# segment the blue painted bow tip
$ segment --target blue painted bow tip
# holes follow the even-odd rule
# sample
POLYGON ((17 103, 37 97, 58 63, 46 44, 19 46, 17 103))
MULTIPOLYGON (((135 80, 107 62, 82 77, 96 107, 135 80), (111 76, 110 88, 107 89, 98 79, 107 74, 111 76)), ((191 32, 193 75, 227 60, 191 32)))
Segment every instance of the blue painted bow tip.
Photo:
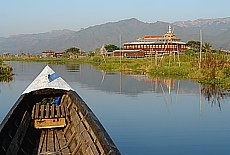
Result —
POLYGON ((50 82, 51 82, 58 78, 60 76, 58 74, 54 73, 52 74, 48 74, 49 83, 50 82))

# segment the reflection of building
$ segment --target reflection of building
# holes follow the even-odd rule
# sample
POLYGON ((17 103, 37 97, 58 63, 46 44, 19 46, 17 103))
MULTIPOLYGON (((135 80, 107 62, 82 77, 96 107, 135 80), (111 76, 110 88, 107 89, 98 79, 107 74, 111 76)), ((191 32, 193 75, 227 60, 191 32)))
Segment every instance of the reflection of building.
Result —
POLYGON ((161 36, 145 36, 141 38, 136 39, 136 40, 137 41, 124 43, 124 50, 144 50, 145 52, 145 56, 148 56, 158 54, 165 54, 176 53, 180 51, 186 50, 186 43, 183 42, 182 43, 180 38, 176 38, 176 36, 172 30, 170 25, 168 31, 165 35, 161 36))
POLYGON ((165 83, 168 89, 174 88, 174 83, 175 81, 171 79, 164 79, 164 83, 165 83))
POLYGON ((171 89, 174 89, 174 83, 175 81, 171 79, 164 79, 164 82, 168 89, 169 93, 171 93, 171 89))

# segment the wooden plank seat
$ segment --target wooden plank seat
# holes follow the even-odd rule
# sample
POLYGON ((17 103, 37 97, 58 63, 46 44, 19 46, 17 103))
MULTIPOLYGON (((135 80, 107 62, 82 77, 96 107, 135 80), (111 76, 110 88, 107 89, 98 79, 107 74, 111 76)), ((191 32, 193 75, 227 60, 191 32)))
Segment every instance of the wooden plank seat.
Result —
POLYGON ((38 129, 46 128, 50 128, 65 127, 66 125, 66 114, 65 107, 61 105, 54 106, 56 105, 53 104, 41 105, 38 103, 36 103, 33 107, 32 114, 32 118, 34 121, 34 127, 38 129))
POLYGON ((67 147, 67 142, 66 138, 65 138, 62 130, 60 129, 43 129, 41 135, 39 143, 38 150, 37 154, 42 155, 50 154, 55 155, 70 155, 71 153, 71 152, 68 146, 67 147))

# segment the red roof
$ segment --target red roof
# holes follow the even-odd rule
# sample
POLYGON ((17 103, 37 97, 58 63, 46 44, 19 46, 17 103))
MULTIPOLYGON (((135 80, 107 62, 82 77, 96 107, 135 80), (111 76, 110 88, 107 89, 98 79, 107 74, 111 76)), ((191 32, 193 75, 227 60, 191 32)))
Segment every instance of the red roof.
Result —
POLYGON ((162 36, 144 36, 144 38, 150 38, 148 39, 153 38, 162 38, 162 36))

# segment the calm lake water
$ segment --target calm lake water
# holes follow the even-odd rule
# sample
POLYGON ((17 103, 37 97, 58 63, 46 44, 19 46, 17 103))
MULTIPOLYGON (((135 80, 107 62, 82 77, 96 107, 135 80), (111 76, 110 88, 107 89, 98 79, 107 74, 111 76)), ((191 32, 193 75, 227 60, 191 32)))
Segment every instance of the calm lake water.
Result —
MULTIPOLYGON (((122 154, 127 155, 165 155, 172 154, 181 155, 188 154, 204 155, 202 154, 214 155, 218 154, 225 155, 230 154, 230 100, 227 92, 218 92, 207 89, 202 89, 203 87, 191 81, 175 81, 168 79, 150 79, 143 75, 122 75, 119 73, 106 73, 96 70, 93 66, 72 64, 68 65, 50 65, 53 69, 75 89, 86 102, 105 128, 122 154)), ((2 82, 0 86, 0 122, 2 121, 14 103, 29 84, 36 77, 46 64, 40 63, 6 62, 13 67, 15 75, 12 82, 8 83, 2 82)))

